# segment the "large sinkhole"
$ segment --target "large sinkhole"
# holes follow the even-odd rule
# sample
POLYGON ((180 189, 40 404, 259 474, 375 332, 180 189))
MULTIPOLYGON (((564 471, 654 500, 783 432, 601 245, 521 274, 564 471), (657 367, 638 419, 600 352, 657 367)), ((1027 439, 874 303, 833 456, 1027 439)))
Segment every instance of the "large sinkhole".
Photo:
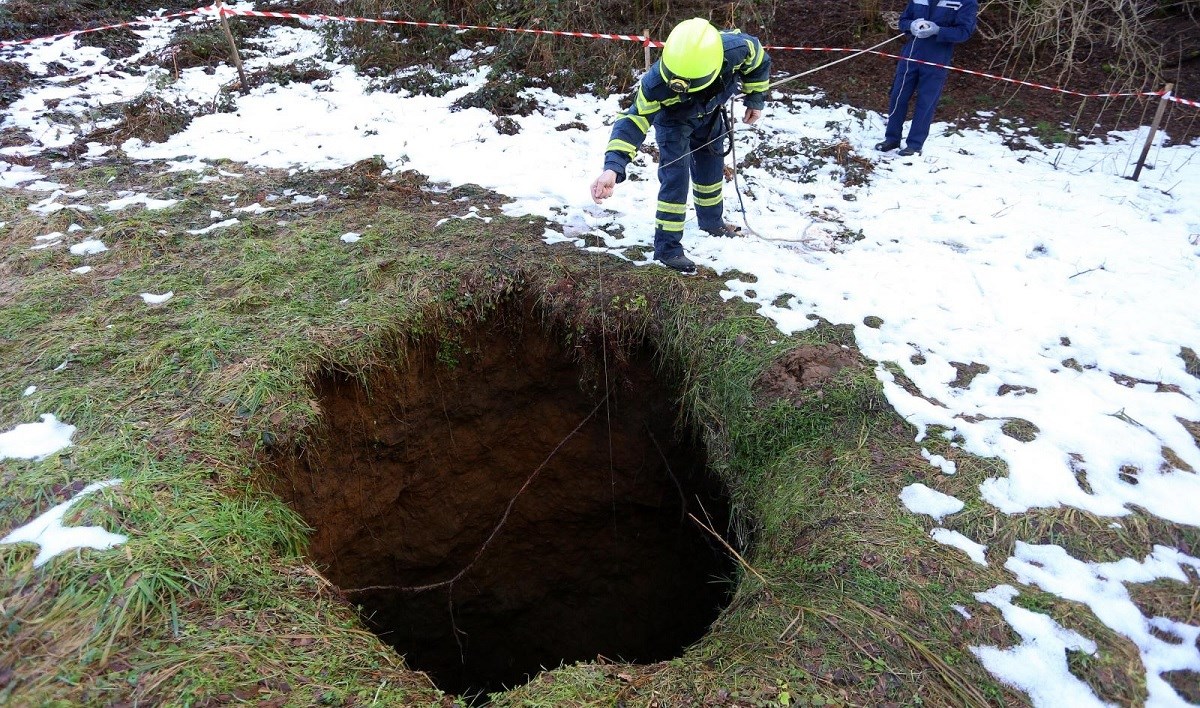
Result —
POLYGON ((541 670, 580 660, 653 662, 675 657, 703 635, 729 599, 736 568, 721 541, 691 517, 718 533, 730 528, 728 499, 721 484, 705 471, 705 452, 697 435, 678 429, 678 392, 661 380, 648 355, 579 357, 529 317, 509 315, 410 355, 406 364, 365 382, 330 374, 315 385, 325 425, 319 443, 294 459, 280 460, 279 491, 312 526, 311 557, 354 604, 371 630, 449 693, 477 695, 522 683, 541 670))

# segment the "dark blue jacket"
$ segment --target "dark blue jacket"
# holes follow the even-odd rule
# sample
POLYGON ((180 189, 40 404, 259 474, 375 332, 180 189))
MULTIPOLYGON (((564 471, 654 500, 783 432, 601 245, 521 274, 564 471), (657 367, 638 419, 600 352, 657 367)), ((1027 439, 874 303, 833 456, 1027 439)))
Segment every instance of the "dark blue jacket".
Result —
POLYGON ((899 28, 902 32, 909 33, 912 22, 919 19, 928 19, 941 27, 938 33, 927 38, 919 39, 911 36, 901 52, 902 56, 948 65, 952 58, 954 45, 966 41, 975 31, 978 8, 978 0, 910 0, 899 20, 899 28))
POLYGON ((614 124, 606 150, 604 167, 617 172, 619 181, 624 179, 625 169, 645 139, 651 122, 658 124, 681 124, 703 118, 720 109, 740 88, 746 94, 743 103, 747 108, 760 109, 764 106, 766 92, 769 87, 770 59, 757 38, 734 30, 721 32, 724 51, 724 61, 720 74, 708 88, 692 93, 676 94, 669 88, 656 61, 641 79, 632 104, 614 124))

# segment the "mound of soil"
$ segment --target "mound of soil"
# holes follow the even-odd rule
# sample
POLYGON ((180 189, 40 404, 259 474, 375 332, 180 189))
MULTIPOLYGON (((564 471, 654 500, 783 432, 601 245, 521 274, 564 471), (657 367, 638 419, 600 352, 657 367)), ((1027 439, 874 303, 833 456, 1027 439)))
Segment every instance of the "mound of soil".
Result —
POLYGON ((862 369, 863 365, 856 349, 833 344, 799 346, 778 359, 774 364, 761 374, 755 387, 761 401, 767 402, 777 399, 787 400, 796 405, 801 405, 815 397, 820 397, 820 387, 828 382, 842 370, 849 367, 862 369))

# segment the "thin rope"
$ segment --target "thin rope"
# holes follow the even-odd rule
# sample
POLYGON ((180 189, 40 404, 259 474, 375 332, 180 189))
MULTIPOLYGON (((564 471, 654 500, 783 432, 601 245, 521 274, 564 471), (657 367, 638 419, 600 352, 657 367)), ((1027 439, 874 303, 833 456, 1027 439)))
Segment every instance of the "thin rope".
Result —
MULTIPOLYGON (((899 90, 896 95, 897 99, 893 105, 889 91, 889 110, 885 127, 885 132, 888 123, 890 123, 896 110, 900 108, 900 103, 899 98, 903 93, 908 80, 909 75, 913 66, 912 62, 906 61, 900 84, 899 90)), ((905 114, 907 114, 907 104, 904 108, 905 114)), ((905 116, 901 116, 902 122, 905 116)))
MULTIPOLYGON (((747 234, 762 238, 758 233, 748 222, 748 216, 739 182, 739 174, 732 119, 734 100, 731 96, 726 123, 727 129, 726 134, 730 135, 730 146, 731 168, 735 193, 738 199, 739 208, 747 234)), ((791 76, 772 84, 771 88, 776 88, 783 84, 849 59, 874 50, 904 35, 900 34, 883 41, 876 45, 818 67, 791 76)), ((902 87, 907 78, 912 62, 906 62, 906 66, 902 80, 902 87)), ((899 104, 897 100, 897 106, 891 106, 889 112, 889 120, 899 104)))
POLYGON ((885 40, 873 46, 856 52, 827 63, 785 78, 770 85, 772 89, 794 80, 811 74, 875 50, 895 40, 906 36, 905 33, 901 33, 885 40))
POLYGON ((430 584, 414 586, 378 585, 343 590, 344 593, 357 593, 378 590, 390 590, 410 592, 422 592, 452 585, 465 575, 477 562, 505 524, 516 502, 548 463, 557 453, 596 413, 608 400, 607 392, 604 397, 578 425, 560 441, 547 457, 526 480, 509 502, 503 515, 488 537, 479 548, 470 562, 450 579, 430 584))
MULTIPOLYGON (((792 75, 771 83, 768 89, 774 89, 793 80, 812 74, 816 72, 873 51, 886 44, 906 35, 899 34, 875 45, 805 71, 792 75)), ((660 169, 674 164, 679 161, 689 157, 696 152, 724 138, 730 133, 737 132, 731 122, 726 131, 718 136, 666 163, 659 164, 660 169)))
MULTIPOLYGON (((739 183, 735 142, 731 132, 730 137, 730 146, 731 168, 735 193, 738 199, 739 208, 741 212, 744 226, 749 235, 758 236, 757 232, 752 228, 748 222, 748 217, 739 183)), ((729 115, 728 120, 732 120, 733 100, 731 97, 730 102, 729 115)))
MULTIPOLYGON (((606 403, 610 398, 610 387, 607 360, 607 344, 606 340, 607 330, 607 310, 604 299, 603 279, 600 261, 596 261, 598 286, 600 296, 602 324, 601 331, 604 389, 606 403)), ((610 475, 610 493, 612 508, 612 525, 614 536, 614 542, 618 542, 617 523, 617 508, 615 496, 615 471, 613 463, 613 442, 611 418, 611 405, 606 405, 605 410, 608 450, 608 463, 610 475)))

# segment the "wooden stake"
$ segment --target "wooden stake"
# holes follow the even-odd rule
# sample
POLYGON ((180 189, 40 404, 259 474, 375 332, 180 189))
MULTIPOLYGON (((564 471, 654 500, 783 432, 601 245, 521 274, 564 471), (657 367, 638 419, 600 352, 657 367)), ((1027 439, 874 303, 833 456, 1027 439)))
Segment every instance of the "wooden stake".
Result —
POLYGON ((651 58, 651 47, 649 43, 650 29, 643 29, 643 36, 648 39, 644 45, 644 56, 645 70, 648 71, 652 63, 651 58))
POLYGON ((221 25, 230 47, 232 60, 238 73, 241 85, 241 93, 246 94, 249 89, 248 83, 237 47, 227 19, 224 10, 224 6, 222 0, 216 0, 215 4, 219 15, 221 25))
POLYGON ((1142 169, 1146 160, 1167 105, 1167 97, 1170 95, 1173 88, 1173 83, 1168 83, 1165 87, 1162 95, 1147 138, 1140 155, 1131 180, 1138 181, 1142 169))

